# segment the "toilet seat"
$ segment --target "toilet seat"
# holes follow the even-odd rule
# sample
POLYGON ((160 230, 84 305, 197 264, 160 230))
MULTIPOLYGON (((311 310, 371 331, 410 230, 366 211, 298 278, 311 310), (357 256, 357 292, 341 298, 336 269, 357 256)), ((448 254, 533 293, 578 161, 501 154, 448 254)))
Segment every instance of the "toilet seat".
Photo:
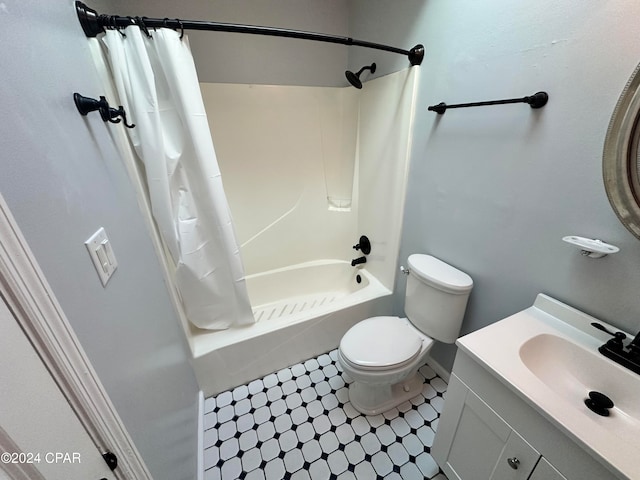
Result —
POLYGON ((356 324, 344 335, 340 343, 340 351, 342 358, 354 368, 380 371, 400 368, 414 360, 422 350, 424 338, 416 330, 406 318, 382 316, 368 318, 356 324))

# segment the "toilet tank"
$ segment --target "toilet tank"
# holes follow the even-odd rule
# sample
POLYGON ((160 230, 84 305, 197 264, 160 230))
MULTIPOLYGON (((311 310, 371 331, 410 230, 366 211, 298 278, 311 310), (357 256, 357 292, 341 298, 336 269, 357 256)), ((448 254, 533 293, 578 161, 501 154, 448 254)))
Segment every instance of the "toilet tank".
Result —
POLYGON ((414 254, 408 257, 409 273, 406 286, 405 301, 405 313, 413 325, 421 331, 436 340, 447 343, 454 343, 459 335, 469 295, 474 283, 470 276, 463 272, 430 255, 414 254))

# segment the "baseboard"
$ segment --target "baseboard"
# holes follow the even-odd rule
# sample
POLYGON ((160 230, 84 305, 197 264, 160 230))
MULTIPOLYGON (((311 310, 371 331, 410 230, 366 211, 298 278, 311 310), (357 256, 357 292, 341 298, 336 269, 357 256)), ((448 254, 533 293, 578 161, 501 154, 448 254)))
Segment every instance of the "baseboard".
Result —
POLYGON ((428 356, 427 360, 427 364, 433 369, 436 374, 442 378, 445 382, 449 383, 451 373, 446 369, 439 363, 430 356, 428 356))
POLYGON ((197 423, 198 427, 197 438, 197 480, 204 480, 204 395, 202 391, 198 391, 198 419, 197 423))

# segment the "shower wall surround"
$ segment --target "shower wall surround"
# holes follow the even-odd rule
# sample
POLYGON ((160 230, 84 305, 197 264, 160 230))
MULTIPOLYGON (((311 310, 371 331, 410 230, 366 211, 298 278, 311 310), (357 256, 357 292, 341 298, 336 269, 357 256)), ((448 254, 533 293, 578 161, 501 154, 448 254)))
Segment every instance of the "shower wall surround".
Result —
POLYGON ((418 68, 408 69, 367 82, 364 89, 342 88, 201 83, 201 87, 226 193, 230 203, 247 275, 319 259, 350 259, 359 255, 351 248, 362 233, 368 235, 374 245, 366 266, 387 288, 393 288, 404 198, 408 157, 411 141, 408 131, 413 116, 414 84, 418 68))
POLYGON ((357 237, 357 218, 352 200, 357 128, 358 90, 343 88, 218 84, 200 84, 225 188, 232 212, 247 275, 321 258, 345 258, 357 237), (335 210, 336 202, 328 199, 337 196, 346 208, 341 211, 335 210))
POLYGON ((413 67, 367 82, 361 93, 358 139, 359 176, 358 180, 359 194, 358 230, 368 234, 372 242, 372 253, 368 256, 367 269, 389 289, 394 289, 398 261, 406 261, 398 257, 401 235, 407 183, 413 139, 413 127, 415 115, 417 88, 420 77, 420 67, 413 67))

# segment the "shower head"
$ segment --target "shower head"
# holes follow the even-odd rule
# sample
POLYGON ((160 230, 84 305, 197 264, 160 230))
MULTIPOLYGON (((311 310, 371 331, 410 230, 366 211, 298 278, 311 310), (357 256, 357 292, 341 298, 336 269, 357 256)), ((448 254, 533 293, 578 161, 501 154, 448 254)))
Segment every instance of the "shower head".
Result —
POLYGON ((360 79, 360 75, 362 74, 364 70, 370 70, 371 73, 375 73, 376 69, 376 65, 377 64, 373 63, 369 66, 364 66, 356 73, 347 70, 344 74, 351 85, 358 89, 362 89, 362 83, 360 79))

